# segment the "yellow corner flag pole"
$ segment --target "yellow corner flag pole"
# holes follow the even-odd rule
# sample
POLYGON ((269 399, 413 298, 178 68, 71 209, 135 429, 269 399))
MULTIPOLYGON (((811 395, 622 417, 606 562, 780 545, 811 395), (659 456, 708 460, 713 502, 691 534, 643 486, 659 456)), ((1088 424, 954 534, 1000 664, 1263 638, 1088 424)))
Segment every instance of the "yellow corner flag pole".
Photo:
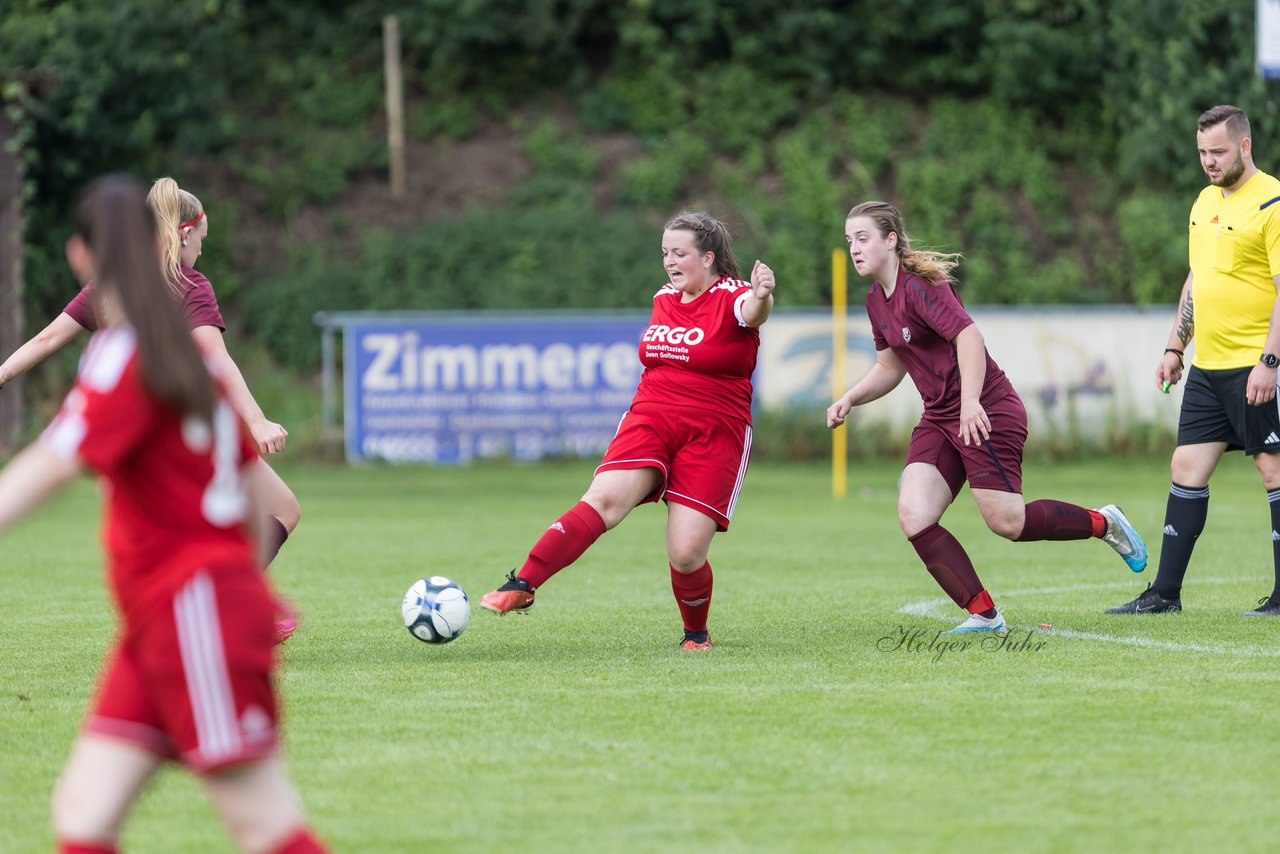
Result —
MULTIPOLYGON (((839 398, 845 391, 847 336, 847 253, 837 248, 832 255, 832 320, 833 342, 832 383, 832 400, 839 398)), ((832 431, 832 498, 843 499, 847 491, 847 423, 832 431)))

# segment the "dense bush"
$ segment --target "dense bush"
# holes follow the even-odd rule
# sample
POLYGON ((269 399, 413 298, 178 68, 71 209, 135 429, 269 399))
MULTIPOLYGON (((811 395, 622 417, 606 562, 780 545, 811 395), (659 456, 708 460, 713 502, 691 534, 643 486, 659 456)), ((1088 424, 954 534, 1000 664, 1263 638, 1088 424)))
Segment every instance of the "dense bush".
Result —
MULTIPOLYGON (((376 234, 366 237, 363 259, 382 272, 427 278, 411 294, 398 285, 338 289, 338 282, 370 276, 304 248, 283 271, 240 270, 229 252, 219 286, 234 310, 238 276, 276 283, 281 293, 246 292, 265 329, 278 325, 264 301, 332 290, 345 307, 386 307, 389 294, 434 305, 492 289, 504 300, 551 302, 566 286, 544 241, 553 235, 576 280, 605 229, 610 261, 630 270, 653 249, 655 221, 692 198, 716 205, 750 254, 766 257, 785 274, 786 299, 794 305, 826 300, 829 250, 841 244, 840 219, 851 203, 873 196, 899 202, 922 243, 966 253, 960 272, 969 302, 1172 301, 1185 273, 1185 217, 1193 189, 1204 181, 1194 161, 1193 118, 1206 107, 1229 100, 1251 111, 1259 164, 1280 171, 1278 88, 1253 74, 1253 0, 920 0, 911 4, 697 0, 654 2, 471 0, 328 3, 315 0, 65 0, 10 0, 0 21, 0 80, 9 105, 22 105, 29 194, 28 294, 34 325, 66 301, 60 249, 71 196, 89 176, 115 168, 200 184, 193 158, 214 157, 246 186, 238 201, 282 229, 299 210, 337 200, 352 179, 381 172, 382 15, 400 16, 411 134, 418 139, 463 138, 496 120, 521 135, 536 174, 508 196, 507 209, 436 224, 394 243, 376 234), (591 139, 599 132, 635 134, 647 153, 605 177, 591 139), (612 213, 599 215, 592 183, 613 180, 612 213), (431 252, 448 261, 444 268, 424 262, 431 252), (577 110, 577 122, 565 122, 564 104, 577 110)), ((604 288, 586 289, 575 304, 608 304, 604 288)))
POLYGON ((613 307, 643 310, 654 292, 664 283, 659 249, 661 220, 647 221, 627 214, 598 215, 572 196, 533 209, 475 214, 434 224, 405 239, 379 231, 367 233, 356 258, 342 260, 315 246, 297 249, 282 272, 245 293, 252 331, 263 339, 282 362, 303 371, 317 366, 319 357, 319 332, 311 319, 315 311, 492 309, 613 307))

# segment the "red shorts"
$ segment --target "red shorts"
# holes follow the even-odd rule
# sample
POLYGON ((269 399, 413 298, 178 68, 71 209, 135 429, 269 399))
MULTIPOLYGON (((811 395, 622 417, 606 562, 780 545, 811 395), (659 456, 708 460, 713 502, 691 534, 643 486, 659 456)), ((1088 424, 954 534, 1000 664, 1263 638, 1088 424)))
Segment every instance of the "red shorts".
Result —
POLYGON ((662 484, 644 500, 675 502, 699 511, 715 520, 719 531, 728 529, 749 462, 752 432, 750 424, 716 412, 688 407, 661 407, 650 404, 639 404, 626 413, 596 472, 654 467, 662 473, 662 484))
POLYGON ((246 565, 197 570, 141 624, 127 628, 110 652, 84 727, 87 732, 128 742, 204 773, 275 753, 277 710, 273 682, 274 609, 271 596, 259 570, 246 565))
POLYGON ((979 444, 966 446, 959 437, 959 421, 938 422, 922 419, 913 432, 909 444, 907 464, 918 462, 935 466, 945 479, 954 497, 967 480, 971 489, 986 489, 1021 494, 1021 463, 1027 435, 1027 418, 1024 406, 1017 394, 1011 394, 985 407, 991 426, 989 438, 979 444))

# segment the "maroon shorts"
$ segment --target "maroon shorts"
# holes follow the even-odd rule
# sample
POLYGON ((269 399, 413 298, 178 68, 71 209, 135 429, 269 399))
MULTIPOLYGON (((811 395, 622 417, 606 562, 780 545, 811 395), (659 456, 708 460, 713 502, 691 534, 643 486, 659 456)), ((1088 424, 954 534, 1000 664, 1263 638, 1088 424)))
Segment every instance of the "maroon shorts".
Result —
POLYGON ((197 571, 140 625, 128 628, 110 652, 85 724, 86 732, 131 743, 164 757, 179 761, 197 772, 207 772, 275 753, 277 710, 272 678, 274 631, 274 611, 271 596, 260 572, 248 565, 197 571))
POLYGON ((937 468, 946 481, 954 497, 967 480, 971 489, 985 489, 1021 494, 1021 463, 1027 435, 1027 418, 1024 406, 1017 394, 1011 394, 985 407, 991 426, 989 438, 976 445, 966 445, 959 438, 959 421, 936 422, 924 418, 912 432, 906 463, 927 463, 937 468))
POLYGON ((656 490, 644 499, 647 503, 663 499, 687 506, 714 519, 720 532, 728 529, 749 462, 752 433, 751 425, 738 419, 712 411, 686 407, 661 407, 640 403, 625 414, 596 472, 654 467, 661 472, 662 482, 656 490))

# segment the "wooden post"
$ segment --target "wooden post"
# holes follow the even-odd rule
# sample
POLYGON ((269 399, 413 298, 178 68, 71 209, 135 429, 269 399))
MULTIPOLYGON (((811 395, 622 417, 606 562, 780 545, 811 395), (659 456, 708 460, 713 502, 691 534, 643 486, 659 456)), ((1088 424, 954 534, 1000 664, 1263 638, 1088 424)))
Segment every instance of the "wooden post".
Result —
POLYGON ((383 21, 385 83, 388 139, 390 162, 390 190, 393 198, 403 198, 406 193, 406 181, 403 116, 404 110, 400 46, 397 16, 387 14, 383 21))
MULTIPOLYGON (((22 179, 19 157, 21 153, 16 146, 17 126, 7 113, 4 101, 0 98, 0 363, 24 342, 25 317, 24 313, 22 179)), ((19 377, 0 388, 0 456, 7 456, 16 450, 24 420, 24 377, 19 377)))

